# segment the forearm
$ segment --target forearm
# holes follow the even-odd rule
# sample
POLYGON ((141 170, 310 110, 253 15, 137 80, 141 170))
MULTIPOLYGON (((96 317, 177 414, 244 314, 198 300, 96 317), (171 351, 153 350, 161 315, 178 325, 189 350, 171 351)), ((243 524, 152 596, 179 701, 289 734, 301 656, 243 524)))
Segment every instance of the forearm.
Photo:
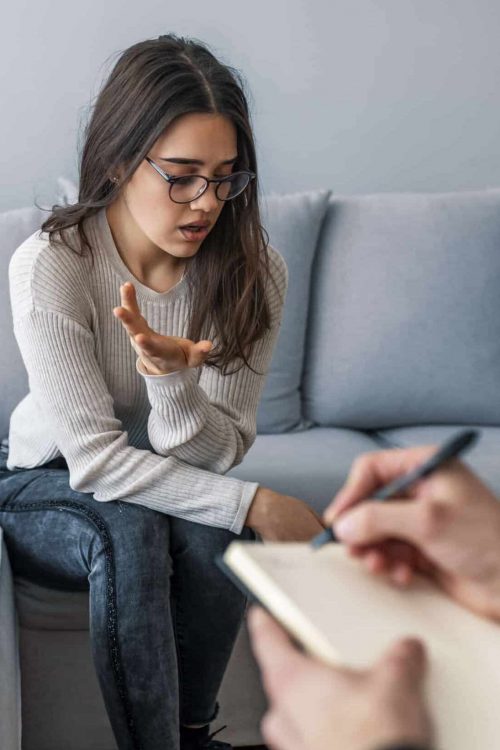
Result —
POLYGON ((148 437, 156 453, 163 455, 174 455, 182 461, 222 475, 241 462, 255 438, 256 430, 255 417, 257 407, 254 390, 250 394, 243 410, 232 407, 227 393, 214 391, 213 404, 204 389, 197 383, 197 370, 191 368, 159 376, 144 374, 138 364, 138 370, 144 376, 151 408, 148 420, 148 437))

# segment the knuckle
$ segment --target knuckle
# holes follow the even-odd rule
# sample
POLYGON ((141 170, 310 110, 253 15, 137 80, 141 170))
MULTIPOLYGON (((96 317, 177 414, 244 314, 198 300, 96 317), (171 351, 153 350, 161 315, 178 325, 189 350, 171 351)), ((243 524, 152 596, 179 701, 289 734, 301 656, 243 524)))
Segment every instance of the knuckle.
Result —
POLYGON ((430 499, 422 503, 420 510, 420 529, 423 540, 431 541, 441 534, 448 523, 450 518, 450 508, 444 503, 435 499, 430 499))

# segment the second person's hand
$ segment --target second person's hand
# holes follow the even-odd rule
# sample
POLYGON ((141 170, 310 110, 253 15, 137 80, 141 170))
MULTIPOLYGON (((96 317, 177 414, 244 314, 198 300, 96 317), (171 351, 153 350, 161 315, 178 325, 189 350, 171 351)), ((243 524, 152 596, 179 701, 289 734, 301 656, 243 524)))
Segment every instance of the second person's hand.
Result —
POLYGON ((422 643, 413 639, 402 639, 392 644, 370 669, 358 670, 342 667, 331 667, 300 651, 280 625, 260 607, 253 605, 249 610, 248 623, 252 647, 261 671, 263 685, 268 698, 268 710, 261 723, 261 731, 268 746, 274 750, 365 750, 397 744, 416 743, 425 747, 432 740, 433 731, 423 692, 423 683, 427 666, 427 657, 422 643))
POLYGON ((174 336, 164 336, 151 329, 146 320, 141 314, 136 297, 135 289, 132 283, 127 282, 120 287, 121 305, 113 309, 113 314, 122 323, 130 338, 131 345, 139 356, 146 373, 158 375, 165 374, 191 367, 197 367, 203 364, 212 347, 212 342, 203 340, 196 343, 188 339, 174 336))
POLYGON ((336 536, 348 545, 351 552, 362 557, 370 572, 390 575, 395 582, 404 585, 410 582, 413 572, 419 572, 433 579, 455 600, 476 613, 500 621, 500 503, 486 485, 458 459, 450 460, 440 469, 416 483, 399 498, 381 502, 368 500, 377 489, 420 465, 436 451, 436 445, 405 449, 394 449, 368 453, 356 459, 346 482, 324 514, 323 521, 334 526, 336 536))

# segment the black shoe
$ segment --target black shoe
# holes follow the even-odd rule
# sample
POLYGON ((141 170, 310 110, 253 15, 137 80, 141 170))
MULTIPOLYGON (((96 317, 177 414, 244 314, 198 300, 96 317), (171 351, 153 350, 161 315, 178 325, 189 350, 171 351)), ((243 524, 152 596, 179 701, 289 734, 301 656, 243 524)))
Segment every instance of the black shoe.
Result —
POLYGON ((180 727, 180 750, 234 750, 232 746, 228 743, 212 739, 216 734, 225 729, 227 725, 223 726, 211 734, 208 733, 209 725, 202 727, 180 727))

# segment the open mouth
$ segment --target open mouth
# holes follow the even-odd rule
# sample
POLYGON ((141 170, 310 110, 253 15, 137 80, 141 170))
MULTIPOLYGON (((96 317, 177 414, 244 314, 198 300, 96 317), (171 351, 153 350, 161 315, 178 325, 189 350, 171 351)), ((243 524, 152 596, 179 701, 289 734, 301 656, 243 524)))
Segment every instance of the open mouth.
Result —
POLYGON ((207 226, 185 225, 187 226, 179 227, 179 229, 185 238, 189 240, 195 240, 200 239, 204 237, 208 234, 209 227, 207 226))

